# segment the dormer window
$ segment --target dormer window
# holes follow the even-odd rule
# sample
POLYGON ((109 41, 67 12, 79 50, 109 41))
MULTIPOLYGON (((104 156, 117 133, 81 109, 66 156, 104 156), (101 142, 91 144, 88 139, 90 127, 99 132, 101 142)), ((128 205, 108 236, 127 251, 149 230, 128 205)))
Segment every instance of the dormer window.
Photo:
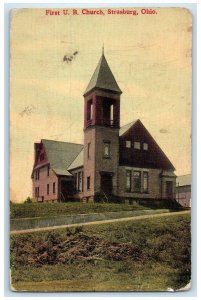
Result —
POLYGON ((126 148, 131 148, 131 141, 128 141, 127 139, 126 144, 126 148))
POLYGON ((134 142, 134 149, 140 150, 141 148, 141 146, 140 142, 134 142))
POLYGON ((143 150, 147 151, 148 149, 148 144, 147 143, 143 143, 143 150))

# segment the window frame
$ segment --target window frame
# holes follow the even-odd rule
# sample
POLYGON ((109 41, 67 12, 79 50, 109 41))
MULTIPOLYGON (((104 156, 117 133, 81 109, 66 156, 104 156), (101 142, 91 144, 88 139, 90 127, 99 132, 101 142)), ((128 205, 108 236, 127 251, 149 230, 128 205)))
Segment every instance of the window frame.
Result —
POLYGON ((56 194, 56 184, 57 183, 53 182, 53 194, 56 194))
POLYGON ((109 159, 107 158, 111 158, 111 142, 109 141, 103 141, 104 146, 103 153, 103 157, 109 159), (108 146, 108 154, 106 154, 106 150, 105 152, 106 146, 108 146))
POLYGON ((126 140, 126 148, 129 149, 131 148, 132 144, 130 140, 126 140), (129 146, 128 147, 128 145, 129 145, 129 146))
POLYGON ((35 198, 38 198, 39 196, 39 187, 35 187, 35 198))
POLYGON ((91 143, 90 141, 87 145, 87 159, 90 159, 91 158, 90 154, 91 150, 90 152, 91 148, 91 143))
POLYGON ((93 100, 91 99, 87 101, 87 121, 90 122, 93 120, 94 109, 93 106, 93 100))
POLYGON ((87 190, 90 190, 91 188, 91 180, 90 176, 87 176, 87 190))
POLYGON ((136 193, 141 193, 141 171, 139 171, 135 170, 134 172, 133 170, 133 192, 136 193), (139 188, 136 187, 137 182, 136 181, 137 178, 139 183, 139 188), (135 177, 135 173, 136 174, 140 175, 137 177, 135 177))
POLYGON ((126 170, 126 192, 131 192, 131 188, 132 176, 132 171, 130 170, 126 170), (128 180, 127 182, 128 179, 129 177, 129 186, 128 184, 128 180))
POLYGON ((40 179, 40 169, 36 169, 35 172, 35 179, 36 181, 40 179))
POLYGON ((83 192, 83 171, 79 171, 77 174, 78 185, 77 186, 77 192, 83 192))
POLYGON ((143 171, 143 184, 142 185, 143 189, 143 193, 148 193, 149 191, 149 172, 147 171, 143 171), (144 186, 145 181, 144 181, 146 178, 146 183, 147 187, 145 190, 145 184, 144 186))
POLYGON ((145 142, 143 142, 143 149, 144 151, 148 151, 149 147, 148 147, 148 143, 145 142), (147 146, 145 147, 145 146, 147 146), (147 147, 147 148, 146 147, 147 147), (146 149, 145 149, 146 148, 146 149))
POLYGON ((141 150, 141 142, 138 141, 134 141, 134 149, 137 150, 141 150), (139 145, 139 147, 136 146, 139 145))

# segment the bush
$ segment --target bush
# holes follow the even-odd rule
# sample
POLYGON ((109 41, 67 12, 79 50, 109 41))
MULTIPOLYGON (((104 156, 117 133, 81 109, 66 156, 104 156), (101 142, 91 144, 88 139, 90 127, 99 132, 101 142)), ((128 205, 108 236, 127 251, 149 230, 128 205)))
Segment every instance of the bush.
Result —
POLYGON ((27 197, 25 201, 23 202, 26 203, 33 203, 33 199, 31 197, 27 197))

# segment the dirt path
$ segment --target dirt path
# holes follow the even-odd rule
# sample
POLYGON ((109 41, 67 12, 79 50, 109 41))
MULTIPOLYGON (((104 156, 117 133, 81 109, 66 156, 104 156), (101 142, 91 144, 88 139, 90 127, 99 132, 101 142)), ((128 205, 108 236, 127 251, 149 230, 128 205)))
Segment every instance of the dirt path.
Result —
POLYGON ((128 221, 133 220, 137 220, 150 218, 154 218, 166 216, 178 215, 187 214, 191 213, 191 211, 183 211, 179 212, 169 212, 156 214, 148 215, 143 215, 131 217, 115 219, 112 219, 97 221, 83 223, 64 225, 49 227, 47 227, 31 229, 24 230, 10 231, 10 234, 17 234, 30 233, 34 232, 51 230, 64 228, 68 228, 81 226, 94 225, 111 223, 118 222, 128 221))

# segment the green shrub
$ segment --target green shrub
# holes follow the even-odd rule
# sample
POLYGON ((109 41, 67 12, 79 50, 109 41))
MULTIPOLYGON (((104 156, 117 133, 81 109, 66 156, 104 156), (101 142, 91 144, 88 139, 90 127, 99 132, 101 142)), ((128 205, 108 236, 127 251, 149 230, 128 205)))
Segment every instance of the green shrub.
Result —
POLYGON ((31 197, 27 197, 25 201, 24 200, 25 205, 27 203, 33 203, 33 199, 31 197))

